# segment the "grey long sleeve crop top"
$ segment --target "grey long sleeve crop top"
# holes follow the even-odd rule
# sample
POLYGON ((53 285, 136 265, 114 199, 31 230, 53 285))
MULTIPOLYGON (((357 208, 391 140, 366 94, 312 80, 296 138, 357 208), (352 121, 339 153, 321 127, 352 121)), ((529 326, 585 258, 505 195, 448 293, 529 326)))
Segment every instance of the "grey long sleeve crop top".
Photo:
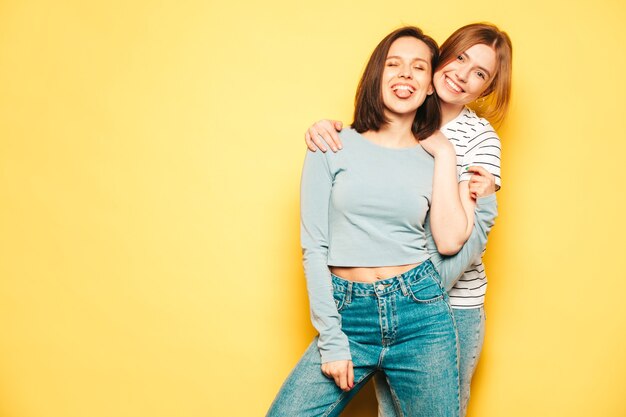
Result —
POLYGON ((422 262, 434 255, 434 263, 445 271, 445 285, 456 280, 475 257, 480 255, 486 243, 486 235, 493 224, 495 199, 484 202, 493 208, 482 212, 480 202, 476 210, 476 222, 481 227, 475 227, 471 237, 459 254, 446 258, 435 255, 437 251, 426 221, 432 194, 434 159, 419 145, 408 148, 386 148, 373 143, 352 129, 344 129, 340 134, 344 149, 337 153, 307 152, 301 180, 301 241, 312 323, 319 333, 318 346, 323 362, 351 359, 347 337, 341 330, 341 320, 333 299, 329 266, 358 267, 395 266, 422 262))

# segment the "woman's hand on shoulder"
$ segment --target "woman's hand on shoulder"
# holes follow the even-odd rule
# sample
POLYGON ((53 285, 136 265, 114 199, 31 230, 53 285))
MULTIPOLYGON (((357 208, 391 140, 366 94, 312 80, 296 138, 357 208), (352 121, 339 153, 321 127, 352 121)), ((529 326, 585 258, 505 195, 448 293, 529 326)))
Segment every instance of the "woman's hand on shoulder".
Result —
POLYGON ((319 149, 323 152, 327 151, 326 145, 330 146, 334 153, 341 149, 342 149, 342 144, 337 132, 342 131, 342 122, 333 120, 323 119, 313 124, 305 133, 305 141, 308 148, 314 152, 319 149))
POLYGON ((430 154, 434 157, 440 156, 446 153, 453 155, 456 157, 454 147, 444 134, 438 129, 434 134, 427 138, 419 141, 420 145, 430 154))
POLYGON ((350 391, 354 386, 354 377, 353 362, 350 360, 340 360, 323 363, 321 366, 322 373, 327 377, 333 379, 338 387, 344 391, 350 391))
POLYGON ((495 177, 484 168, 479 166, 470 166, 466 170, 473 173, 469 181, 469 188, 470 196, 474 199, 487 196, 495 193, 496 191, 495 177))

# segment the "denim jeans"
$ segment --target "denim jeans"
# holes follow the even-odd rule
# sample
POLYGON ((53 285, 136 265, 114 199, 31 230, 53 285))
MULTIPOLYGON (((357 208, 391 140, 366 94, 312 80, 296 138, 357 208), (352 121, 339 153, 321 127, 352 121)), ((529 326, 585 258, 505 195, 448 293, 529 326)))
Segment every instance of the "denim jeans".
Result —
MULTIPOLYGON (((483 344, 485 331, 485 320, 484 307, 469 309, 452 309, 457 327, 460 355, 459 368, 461 400, 461 417, 465 417, 470 396, 470 389, 471 381, 479 359, 483 344)), ((377 399, 378 399, 378 417, 395 417, 401 415, 396 410, 395 403, 388 385, 385 379, 376 374, 374 381, 377 399)))
POLYGON ((267 415, 277 417, 337 416, 351 399, 376 372, 383 371, 390 388, 390 395, 396 407, 407 417, 458 417, 460 409, 457 336, 451 309, 437 273, 429 260, 399 276, 369 284, 348 281, 332 276, 335 301, 342 318, 342 329, 349 339, 356 385, 350 392, 343 392, 333 381, 322 374, 320 355, 314 340, 282 386, 267 415))

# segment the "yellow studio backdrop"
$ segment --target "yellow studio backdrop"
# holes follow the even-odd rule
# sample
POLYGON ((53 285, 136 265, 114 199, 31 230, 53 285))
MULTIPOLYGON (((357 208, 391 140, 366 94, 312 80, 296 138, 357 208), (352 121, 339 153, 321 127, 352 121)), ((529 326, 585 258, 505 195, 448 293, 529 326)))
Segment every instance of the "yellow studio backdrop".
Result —
MULTIPOLYGON (((625 3, 611 0, 501 2, 370 1, 264 2, 171 1, 69 1, 3 0, 0 9, 0 417, 152 417, 261 416, 314 333, 308 317, 308 303, 300 259, 298 199, 304 128, 324 116, 350 122, 355 87, 368 56, 381 37, 402 24, 416 24, 441 42, 457 27, 475 21, 492 21, 508 32, 514 43, 513 104, 508 118, 499 130, 503 143, 503 189, 498 193, 500 216, 491 237, 486 262, 489 278, 486 343, 473 387, 469 417, 620 417, 626 415, 626 311, 624 158, 626 139, 622 125, 626 108, 625 3)), ((349 406, 345 416, 376 416, 370 387, 349 406)))

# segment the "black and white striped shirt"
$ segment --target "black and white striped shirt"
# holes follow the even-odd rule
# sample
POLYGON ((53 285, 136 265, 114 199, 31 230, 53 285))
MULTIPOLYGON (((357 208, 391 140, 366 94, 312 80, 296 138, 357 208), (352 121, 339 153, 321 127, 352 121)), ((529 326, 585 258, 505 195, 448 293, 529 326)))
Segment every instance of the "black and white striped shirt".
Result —
MULTIPOLYGON (((496 187, 500 188, 501 184, 500 167, 501 145, 499 137, 491 125, 486 119, 478 117, 475 112, 468 108, 465 109, 454 119, 440 129, 449 139, 455 147, 457 159, 457 171, 459 182, 469 180, 473 173, 464 171, 466 168, 473 165, 482 167, 495 176, 496 187)), ((450 303, 453 308, 478 308, 483 305, 487 286, 487 279, 481 253, 464 273, 453 288, 449 291, 450 303)))

